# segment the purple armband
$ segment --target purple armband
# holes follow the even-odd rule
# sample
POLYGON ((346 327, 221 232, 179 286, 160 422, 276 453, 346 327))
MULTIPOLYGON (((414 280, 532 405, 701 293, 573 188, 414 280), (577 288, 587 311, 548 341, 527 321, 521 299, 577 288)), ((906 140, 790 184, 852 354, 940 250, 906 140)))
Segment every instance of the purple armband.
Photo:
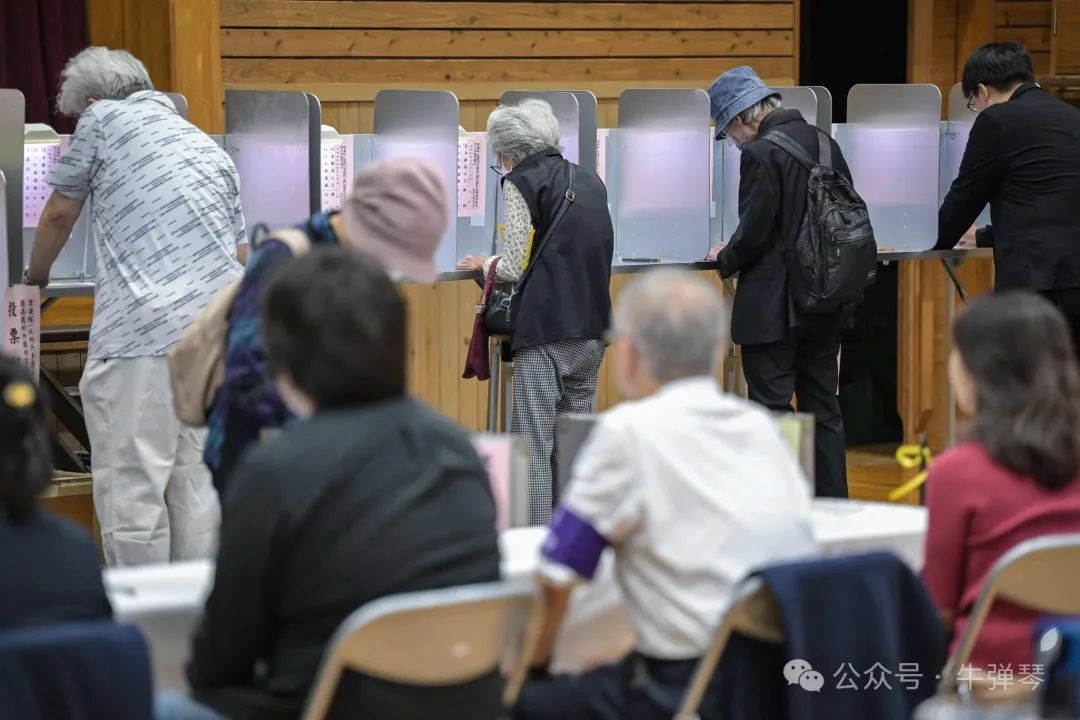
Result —
POLYGON ((581 577, 589 580, 593 578, 601 556, 610 543, 587 522, 564 507, 560 507, 553 518, 549 535, 542 549, 542 556, 550 561, 564 566, 572 570, 581 577))

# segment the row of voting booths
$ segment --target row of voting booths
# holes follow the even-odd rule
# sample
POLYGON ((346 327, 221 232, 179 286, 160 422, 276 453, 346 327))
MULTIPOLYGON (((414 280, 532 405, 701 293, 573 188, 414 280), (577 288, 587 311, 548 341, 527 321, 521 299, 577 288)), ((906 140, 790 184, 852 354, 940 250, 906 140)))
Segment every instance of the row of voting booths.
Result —
MULTIPOLYGON (((406 156, 426 158, 439 166, 458 213, 438 248, 437 266, 451 274, 459 257, 489 253, 497 217, 497 177, 485 134, 460 131, 458 100, 448 91, 385 90, 376 97, 373 135, 343 135, 321 124, 319 99, 304 92, 227 91, 225 133, 217 138, 235 161, 241 178, 242 201, 249 228, 261 222, 271 228, 296 223, 312 213, 339 208, 357 171, 378 160, 406 156)), ((618 128, 598 128, 596 96, 582 91, 506 92, 504 103, 535 96, 551 104, 559 120, 565 157, 605 179, 616 236, 615 266, 696 263, 703 258, 711 245, 730 238, 738 224, 739 150, 731 141, 713 142, 707 95, 701 90, 630 89, 620 96, 618 128)), ((957 89, 950 97, 948 120, 942 123, 940 91, 933 85, 857 85, 849 93, 847 123, 833 123, 830 92, 820 87, 778 88, 785 104, 836 138, 843 149, 859 192, 867 200, 883 259, 896 260, 931 249, 936 239, 937 208, 957 171, 973 118, 957 89)), ((0 91, 0 170, 4 175, 8 281, 17 283, 29 252, 40 211, 50 191, 44 180, 70 140, 43 125, 25 125, 16 91, 0 91)), ((53 271, 54 293, 92 293, 95 261, 89 225, 83 217, 53 271)), ((180 95, 174 98, 182 113, 187 106, 180 95)))
MULTIPOLYGON (((500 212, 495 159, 482 133, 461 130, 457 97, 449 91, 386 90, 376 95, 373 134, 343 134, 322 125, 319 98, 306 92, 226 91, 224 135, 216 138, 235 161, 241 180, 241 197, 249 231, 259 223, 271 228, 295 224, 314 212, 339 208, 359 170, 379 160, 405 156, 427 158, 440 168, 456 214, 436 252, 441 281, 471 278, 454 270, 459 257, 491 253, 500 212)), ((595 170, 606 182, 615 233, 615 273, 671 264, 705 270, 702 260, 712 244, 729 239, 737 227, 740 151, 731 141, 714 142, 707 93, 693 89, 628 89, 619 98, 617 128, 598 128, 596 96, 584 91, 507 91, 501 99, 508 104, 532 96, 549 102, 559 120, 564 156, 588 170, 595 170)), ((942 96, 934 85, 857 85, 849 92, 846 123, 833 123, 831 94, 822 87, 779 87, 785 107, 798 109, 806 119, 835 137, 845 153, 856 187, 868 203, 883 262, 940 257, 947 266, 955 258, 985 251, 928 252, 937 239, 937 209, 957 171, 974 117, 956 87, 949 96, 947 119, 942 122, 942 96)), ((21 95, 15 90, 0 90, 0 201, 5 221, 0 227, 8 253, 0 255, 0 269, 13 285, 19 283, 42 207, 50 191, 44 180, 70 140, 44 125, 26 125, 21 95)), ((54 268, 46 296, 92 295, 96 261, 88 205, 54 268)), ((489 430, 502 428, 496 413, 497 392, 491 394, 489 430)), ((172 96, 179 112, 187 112, 183 96, 172 96)))

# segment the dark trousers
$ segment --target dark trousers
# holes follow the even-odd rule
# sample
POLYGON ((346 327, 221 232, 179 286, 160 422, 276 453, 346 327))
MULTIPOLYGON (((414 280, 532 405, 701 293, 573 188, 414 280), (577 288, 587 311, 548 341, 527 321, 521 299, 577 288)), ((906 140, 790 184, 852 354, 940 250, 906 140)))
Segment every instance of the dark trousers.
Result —
POLYGON ((779 342, 741 347, 743 366, 750 399, 774 411, 791 411, 791 396, 796 395, 799 411, 815 417, 815 494, 820 497, 847 497, 846 461, 843 423, 837 395, 838 383, 838 360, 842 331, 839 327, 822 329, 819 325, 792 328, 787 338, 779 342))
MULTIPOLYGON (((656 661, 634 653, 616 663, 603 666, 579 675, 560 675, 526 683, 512 714, 513 720, 670 720, 678 709, 697 664, 696 660, 674 661, 656 661)), ((718 718, 718 689, 715 679, 706 694, 699 715, 704 720, 718 718)))
POLYGON ((1080 356, 1080 288, 1068 288, 1066 289, 1056 289, 1039 292, 1041 295, 1061 310, 1070 329, 1074 350, 1080 356))

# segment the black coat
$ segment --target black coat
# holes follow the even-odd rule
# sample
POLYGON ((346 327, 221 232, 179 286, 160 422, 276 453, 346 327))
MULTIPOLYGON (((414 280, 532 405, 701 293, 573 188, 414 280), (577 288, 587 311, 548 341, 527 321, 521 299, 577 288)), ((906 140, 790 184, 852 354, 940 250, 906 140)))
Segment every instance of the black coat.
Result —
MULTIPOLYGON (((809 172, 786 152, 760 137, 772 129, 778 129, 801 145, 811 157, 817 158, 819 150, 817 129, 806 123, 798 111, 781 109, 770 113, 761 121, 758 138, 743 147, 740 166, 739 225, 728 244, 718 257, 718 271, 726 278, 738 273, 739 277, 732 315, 731 338, 735 344, 750 345, 776 342, 785 338, 792 326, 812 323, 828 327, 840 327, 844 319, 843 312, 802 318, 793 305, 788 292, 787 272, 781 253, 781 242, 793 242, 805 218, 809 172)), ((833 167, 850 179, 850 172, 838 145, 831 139, 833 167)))
POLYGON ((995 105, 980 113, 973 125, 957 179, 953 183, 939 211, 939 234, 936 249, 951 249, 974 222, 986 203, 990 204, 992 225, 978 233, 978 245, 994 247, 996 290, 1021 288, 1035 291, 1080 287, 1080 111, 1054 98, 1031 82, 1019 87, 1008 102, 995 105))

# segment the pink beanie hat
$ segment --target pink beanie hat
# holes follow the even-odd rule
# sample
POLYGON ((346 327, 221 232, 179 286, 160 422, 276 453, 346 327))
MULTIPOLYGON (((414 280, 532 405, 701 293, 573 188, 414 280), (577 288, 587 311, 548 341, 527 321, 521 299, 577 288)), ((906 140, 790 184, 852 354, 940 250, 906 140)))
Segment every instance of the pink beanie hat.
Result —
POLYGON ((342 213, 346 237, 342 239, 342 244, 367 252, 381 262, 388 271, 395 271, 414 281, 429 283, 436 281, 435 252, 450 219, 450 202, 438 167, 429 161, 409 158, 403 158, 379 162, 363 170, 356 176, 352 191, 343 204, 342 213))

